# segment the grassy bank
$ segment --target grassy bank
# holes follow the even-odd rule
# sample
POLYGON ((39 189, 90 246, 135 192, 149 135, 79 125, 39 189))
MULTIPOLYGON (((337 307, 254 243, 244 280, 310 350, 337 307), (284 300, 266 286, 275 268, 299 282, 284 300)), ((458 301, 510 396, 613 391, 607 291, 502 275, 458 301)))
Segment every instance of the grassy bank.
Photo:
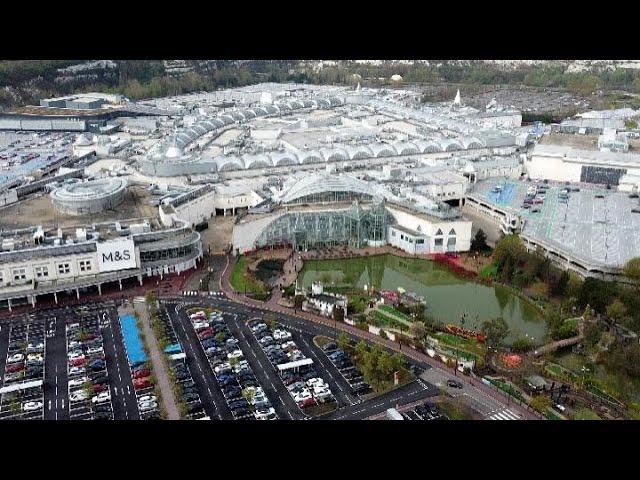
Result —
POLYGON ((245 256, 239 256, 231 275, 230 279, 230 283, 234 290, 240 293, 245 293, 267 294, 267 289, 263 282, 254 277, 251 273, 248 268, 249 263, 245 256))

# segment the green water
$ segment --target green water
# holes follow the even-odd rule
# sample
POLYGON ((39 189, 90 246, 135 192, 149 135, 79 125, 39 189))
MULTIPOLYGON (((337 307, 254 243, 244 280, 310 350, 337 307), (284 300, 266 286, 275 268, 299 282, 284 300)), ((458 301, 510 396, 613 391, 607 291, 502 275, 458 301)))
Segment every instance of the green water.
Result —
POLYGON ((381 289, 395 290, 400 287, 425 297, 427 304, 427 312, 434 318, 443 323, 460 323, 461 316, 466 313, 465 327, 479 329, 484 320, 501 316, 505 319, 511 330, 507 342, 526 334, 539 343, 545 338, 546 326, 544 319, 536 308, 501 286, 486 286, 458 277, 446 267, 424 259, 410 259, 387 255, 374 256, 349 259, 306 261, 299 277, 300 284, 308 289, 313 281, 321 281, 326 285, 363 289, 365 284, 381 289))

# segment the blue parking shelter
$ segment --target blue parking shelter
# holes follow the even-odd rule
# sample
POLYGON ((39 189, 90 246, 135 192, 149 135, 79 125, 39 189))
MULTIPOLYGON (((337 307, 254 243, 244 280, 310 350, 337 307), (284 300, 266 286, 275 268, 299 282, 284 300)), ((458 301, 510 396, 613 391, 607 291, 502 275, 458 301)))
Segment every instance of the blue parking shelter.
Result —
POLYGON ((168 346, 164 349, 164 352, 170 355, 175 354, 183 352, 179 343, 175 343, 168 346))
POLYGON ((134 366, 139 365, 147 361, 147 356, 144 350, 139 330, 136 324, 136 318, 132 315, 127 315, 119 319, 123 335, 125 347, 130 366, 134 366))

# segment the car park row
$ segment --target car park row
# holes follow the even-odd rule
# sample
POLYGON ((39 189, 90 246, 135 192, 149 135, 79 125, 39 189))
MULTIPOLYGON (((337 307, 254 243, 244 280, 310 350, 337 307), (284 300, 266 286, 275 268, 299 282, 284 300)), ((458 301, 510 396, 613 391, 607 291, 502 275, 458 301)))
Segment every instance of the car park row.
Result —
POLYGON ((292 334, 282 326, 278 325, 273 329, 260 320, 253 320, 247 323, 251 331, 264 352, 297 405, 303 411, 316 405, 337 402, 328 384, 317 372, 312 359, 306 358, 292 339, 292 334))
POLYGON ((30 321, 26 319, 22 321, 14 321, 2 327, 8 337, 6 359, 4 366, 2 387, 0 391, 0 419, 42 419, 44 414, 44 399, 43 386, 46 339, 45 324, 43 320, 30 321))
POLYGON ((73 320, 66 324, 66 338, 69 406, 71 419, 75 420, 88 419, 113 420, 113 408, 104 351, 103 336, 97 315, 86 315, 80 323, 73 320))
POLYGON ((355 366, 349 357, 349 355, 342 350, 333 342, 330 342, 323 345, 322 349, 329 359, 349 385, 353 393, 354 393, 360 396, 365 395, 371 392, 371 386, 367 383, 364 380, 362 372, 355 366))
POLYGON ((402 413, 403 418, 406 420, 419 420, 423 421, 438 420, 448 420, 449 418, 445 415, 440 412, 440 410, 436 404, 430 402, 426 402, 421 404, 406 412, 402 413))
POLYGON ((211 420, 212 418, 206 415, 202 402, 202 397, 194 381, 190 366, 186 363, 186 356, 183 352, 183 348, 178 339, 174 328, 166 314, 158 317, 161 322, 164 336, 167 340, 169 347, 165 348, 165 353, 168 357, 168 363, 176 382, 177 387, 175 391, 186 408, 186 412, 182 412, 188 420, 211 420))
POLYGON ((208 315, 203 311, 198 311, 188 316, 195 331, 226 402, 234 419, 248 419, 273 420, 278 418, 274 408, 263 389, 259 384, 251 367, 246 359, 237 339, 233 335, 224 321, 222 312, 215 310, 208 315))

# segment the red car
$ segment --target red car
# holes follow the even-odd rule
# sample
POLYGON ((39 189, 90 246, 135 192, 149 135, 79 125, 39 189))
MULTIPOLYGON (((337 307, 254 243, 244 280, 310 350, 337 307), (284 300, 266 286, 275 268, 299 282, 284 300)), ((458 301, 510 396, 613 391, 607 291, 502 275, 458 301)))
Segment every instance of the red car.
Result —
POLYGON ((315 399, 313 398, 308 398, 304 400, 303 400, 297 404, 301 408, 305 408, 317 405, 317 403, 315 399))
POLYGON ((68 361, 70 362, 68 362, 70 366, 80 366, 85 364, 86 363, 86 359, 84 358, 77 358, 73 359, 68 361))
POLYGON ((26 368, 25 367, 24 363, 16 363, 14 364, 10 364, 6 366, 6 372, 9 373, 13 373, 17 372, 22 371, 26 368))
POLYGON ((152 374, 151 373, 148 369, 144 369, 140 370, 133 372, 132 377, 135 379, 140 379, 148 377, 152 374))
POLYGON ((213 331, 210 327, 207 328, 202 330, 197 333, 199 339, 203 339, 203 337, 209 336, 213 335, 214 332, 213 331))
POLYGON ((96 385, 92 385, 92 389, 93 393, 99 393, 104 391, 107 390, 107 386, 104 384, 94 384, 96 385))
POLYGON ((149 378, 140 378, 138 379, 134 379, 133 382, 134 388, 135 390, 139 390, 147 388, 152 386, 153 385, 150 380, 149 378))

